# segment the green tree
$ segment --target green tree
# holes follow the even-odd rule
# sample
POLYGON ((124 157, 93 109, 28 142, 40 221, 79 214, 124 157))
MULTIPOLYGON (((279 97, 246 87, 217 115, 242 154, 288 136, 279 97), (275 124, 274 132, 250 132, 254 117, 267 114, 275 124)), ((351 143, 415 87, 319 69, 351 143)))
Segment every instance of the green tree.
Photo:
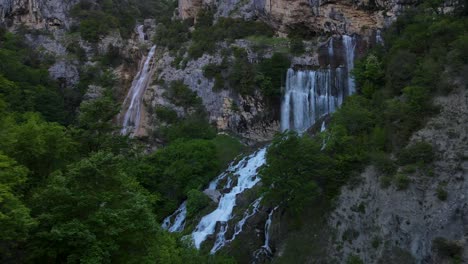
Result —
POLYGON ((154 199, 142 188, 132 176, 124 172, 121 166, 124 162, 123 157, 103 152, 98 152, 89 157, 69 166, 64 172, 59 171, 51 175, 42 187, 34 194, 32 199, 33 211, 40 223, 29 245, 31 260, 35 262, 73 262, 96 263, 155 263, 154 251, 160 230, 152 210, 154 199))
POLYGON ((331 178, 335 176, 334 161, 322 152, 320 144, 307 136, 300 137, 293 133, 290 133, 277 136, 269 148, 266 157, 267 164, 261 169, 260 174, 266 190, 265 199, 275 204, 281 204, 293 212, 300 212, 305 205, 315 201, 320 198, 322 193, 326 192, 327 182, 331 178))

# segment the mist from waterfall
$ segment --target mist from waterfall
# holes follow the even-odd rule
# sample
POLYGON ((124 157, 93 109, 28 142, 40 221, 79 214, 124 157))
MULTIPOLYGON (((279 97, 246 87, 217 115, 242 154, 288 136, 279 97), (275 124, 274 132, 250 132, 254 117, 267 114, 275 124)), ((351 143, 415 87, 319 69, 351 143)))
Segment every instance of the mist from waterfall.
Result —
POLYGON ((153 46, 150 50, 147 56, 142 58, 140 65, 140 69, 133 81, 130 89, 124 101, 123 105, 123 109, 119 115, 119 119, 121 122, 122 127, 120 132, 123 136, 129 134, 132 136, 135 134, 140 126, 141 116, 141 111, 144 92, 149 85, 151 81, 154 71, 154 65, 153 61, 155 56, 156 46, 153 46))

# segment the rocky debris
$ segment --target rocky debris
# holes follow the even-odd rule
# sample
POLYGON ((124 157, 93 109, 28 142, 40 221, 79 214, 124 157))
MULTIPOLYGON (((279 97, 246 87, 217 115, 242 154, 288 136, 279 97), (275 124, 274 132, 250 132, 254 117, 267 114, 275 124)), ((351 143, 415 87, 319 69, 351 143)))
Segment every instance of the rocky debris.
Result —
POLYGON ((357 255, 366 263, 375 263, 378 259, 387 258, 396 252, 412 258, 418 263, 440 263, 435 255, 433 242, 435 238, 441 237, 460 245, 463 251, 462 263, 468 263, 468 247, 467 243, 468 217, 468 161, 463 158, 468 141, 468 94, 466 90, 460 88, 448 96, 436 98, 436 102, 441 108, 441 113, 430 119, 425 127, 413 135, 411 142, 423 140, 433 145, 437 156, 433 165, 434 176, 410 175, 411 181, 408 189, 399 191, 394 188, 382 189, 379 182, 379 174, 373 167, 368 167, 362 175, 362 184, 353 189, 349 188, 343 189, 338 205, 329 220, 330 225, 336 229, 337 235, 337 241, 332 242, 335 246, 334 256, 344 261, 351 254, 357 255), (437 197, 437 190, 440 184, 444 184, 444 189, 448 192, 447 200, 443 201, 437 197))

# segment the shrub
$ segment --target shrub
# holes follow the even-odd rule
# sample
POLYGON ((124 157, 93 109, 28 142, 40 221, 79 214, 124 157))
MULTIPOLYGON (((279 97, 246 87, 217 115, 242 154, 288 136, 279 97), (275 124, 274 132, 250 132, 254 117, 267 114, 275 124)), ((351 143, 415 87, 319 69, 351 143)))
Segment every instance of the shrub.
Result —
POLYGON ((421 141, 407 147, 400 152, 398 158, 400 165, 414 164, 420 162, 424 164, 427 164, 433 161, 434 155, 432 145, 426 142, 421 141))
POLYGON ((297 55, 301 54, 305 52, 304 44, 302 40, 303 39, 297 38, 292 38, 290 42, 290 52, 293 54, 297 55))
POLYGON ((168 107, 162 106, 158 106, 157 108, 156 106, 155 112, 158 119, 169 124, 174 123, 177 121, 178 117, 177 113, 172 109, 168 107))
POLYGON ((395 178, 395 183, 397 190, 406 190, 408 187, 410 183, 410 179, 405 174, 399 173, 398 173, 395 178))
POLYGON ((188 86, 183 83, 184 82, 179 80, 177 81, 173 81, 166 90, 163 95, 176 105, 181 107, 188 108, 195 107, 201 105, 201 98, 198 97, 196 92, 189 89, 188 86))
POLYGON ((187 214, 190 218, 191 217, 195 215, 201 210, 208 206, 210 202, 210 198, 202 192, 196 189, 191 189, 187 194, 187 214))
POLYGON ((347 260, 346 263, 347 264, 364 264, 364 263, 360 258, 359 256, 354 255, 350 255, 347 260))
POLYGON ((436 237, 432 242, 432 249, 442 256, 451 258, 455 259, 459 259, 461 257, 463 248, 462 247, 462 246, 457 243, 453 241, 448 240, 445 238, 440 237, 436 237))
POLYGON ((444 186, 439 185, 436 190, 436 192, 438 199, 442 201, 446 201, 448 196, 448 195, 447 191, 442 187, 444 186))
POLYGON ((381 188, 385 189, 389 187, 391 185, 393 178, 390 176, 383 176, 381 177, 380 178, 380 184, 381 188))
POLYGON ((377 152, 372 154, 371 155, 373 164, 379 172, 385 175, 393 175, 396 171, 397 167, 395 163, 389 158, 388 154, 387 154, 383 152, 377 152))

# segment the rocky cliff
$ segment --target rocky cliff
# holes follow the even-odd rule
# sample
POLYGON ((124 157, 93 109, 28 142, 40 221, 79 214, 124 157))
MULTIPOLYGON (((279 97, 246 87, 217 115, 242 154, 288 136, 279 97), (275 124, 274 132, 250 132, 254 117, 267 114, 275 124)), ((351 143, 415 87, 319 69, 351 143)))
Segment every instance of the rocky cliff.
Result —
POLYGON ((246 19, 261 18, 273 25, 281 34, 288 34, 295 31, 299 31, 310 36, 329 34, 368 34, 372 29, 381 28, 389 25, 406 7, 414 5, 417 1, 410 0, 406 1, 399 1, 395 0, 385 1, 354 1, 342 0, 334 1, 304 0, 274 0, 224 1, 224 0, 214 3, 210 1, 189 1, 181 0, 179 3, 179 11, 180 17, 184 19, 195 17, 198 11, 204 6, 213 6, 217 9, 216 16, 223 16, 240 17, 246 19))

